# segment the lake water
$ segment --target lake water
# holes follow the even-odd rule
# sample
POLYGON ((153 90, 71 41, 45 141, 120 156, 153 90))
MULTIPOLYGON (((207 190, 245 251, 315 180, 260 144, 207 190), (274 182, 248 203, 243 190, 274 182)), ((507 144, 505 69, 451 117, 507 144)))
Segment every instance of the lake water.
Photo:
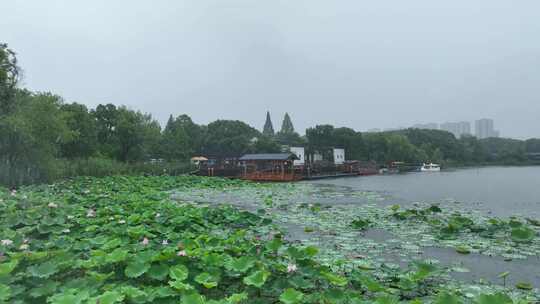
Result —
POLYGON ((467 208, 483 211, 491 216, 507 217, 513 215, 519 215, 529 217, 540 217, 540 166, 536 167, 488 167, 436 172, 424 172, 390 175, 384 175, 321 180, 308 182, 323 185, 332 185, 365 191, 374 191, 382 193, 386 196, 389 203, 406 204, 416 202, 428 202, 449 203, 460 202, 467 208))
MULTIPOLYGON (((349 189, 351 191, 372 191, 380 193, 385 198, 383 203, 392 204, 410 205, 416 202, 448 204, 458 204, 465 209, 476 210, 489 216, 501 217, 505 218, 514 215, 540 219, 540 167, 482 167, 429 173, 425 172, 322 180, 309 182, 325 188, 349 189)), ((472 271, 468 273, 453 273, 454 277, 461 280, 469 281, 482 278, 494 283, 500 283, 501 279, 497 278, 498 274, 503 271, 509 271, 513 274, 508 281, 510 285, 519 282, 531 282, 536 286, 540 286, 540 260, 536 257, 520 260, 506 261, 500 257, 492 257, 478 254, 464 255, 457 254, 452 248, 423 248, 422 258, 434 258, 446 265, 458 263, 472 271)), ((365 236, 382 242, 391 237, 383 231, 373 231, 365 236)))

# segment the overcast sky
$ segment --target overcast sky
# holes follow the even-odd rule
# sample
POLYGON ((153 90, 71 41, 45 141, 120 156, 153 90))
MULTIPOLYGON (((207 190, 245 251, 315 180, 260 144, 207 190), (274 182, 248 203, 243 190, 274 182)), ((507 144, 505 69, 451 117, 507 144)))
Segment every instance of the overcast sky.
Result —
POLYGON ((264 123, 266 110, 271 110, 275 128, 279 129, 284 112, 289 111, 297 130, 303 133, 306 127, 323 123, 352 127, 357 130, 409 126, 416 123, 474 120, 485 117, 493 118, 502 135, 508 137, 540 137, 540 0, 459 0, 445 1, 423 0, 392 1, 334 0, 215 0, 171 1, 105 0, 80 1, 70 0, 36 0, 14 1, 1 0, 0 39, 16 51, 24 71, 23 86, 34 90, 49 91, 62 95, 69 102, 76 101, 93 107, 100 103, 120 104, 151 113, 163 123, 169 115, 188 113, 197 123, 207 123, 219 118, 244 120, 260 130, 264 123))

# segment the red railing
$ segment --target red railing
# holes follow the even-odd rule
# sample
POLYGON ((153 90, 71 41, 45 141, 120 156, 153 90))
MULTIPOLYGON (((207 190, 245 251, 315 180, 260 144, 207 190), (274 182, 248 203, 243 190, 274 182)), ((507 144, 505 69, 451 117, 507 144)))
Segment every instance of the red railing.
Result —
POLYGON ((300 175, 296 175, 293 173, 268 172, 249 172, 251 173, 247 173, 243 174, 243 178, 246 179, 256 181, 292 181, 299 180, 303 177, 300 175))

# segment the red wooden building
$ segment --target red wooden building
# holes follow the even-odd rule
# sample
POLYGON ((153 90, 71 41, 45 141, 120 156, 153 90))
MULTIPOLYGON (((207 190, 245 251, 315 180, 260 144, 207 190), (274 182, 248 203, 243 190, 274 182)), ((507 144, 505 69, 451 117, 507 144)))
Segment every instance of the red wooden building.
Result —
POLYGON ((293 162, 299 158, 293 153, 273 153, 269 154, 246 154, 238 159, 242 168, 241 178, 256 181, 293 181, 302 179, 302 174, 295 174, 294 166, 293 162))

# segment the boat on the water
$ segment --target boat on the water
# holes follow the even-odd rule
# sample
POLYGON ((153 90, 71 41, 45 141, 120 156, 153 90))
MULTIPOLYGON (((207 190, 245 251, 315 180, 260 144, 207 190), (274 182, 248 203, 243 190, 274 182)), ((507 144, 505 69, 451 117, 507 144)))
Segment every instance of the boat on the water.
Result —
POLYGON ((428 164, 424 163, 420 169, 421 172, 437 172, 441 171, 441 167, 439 164, 429 163, 428 164))

